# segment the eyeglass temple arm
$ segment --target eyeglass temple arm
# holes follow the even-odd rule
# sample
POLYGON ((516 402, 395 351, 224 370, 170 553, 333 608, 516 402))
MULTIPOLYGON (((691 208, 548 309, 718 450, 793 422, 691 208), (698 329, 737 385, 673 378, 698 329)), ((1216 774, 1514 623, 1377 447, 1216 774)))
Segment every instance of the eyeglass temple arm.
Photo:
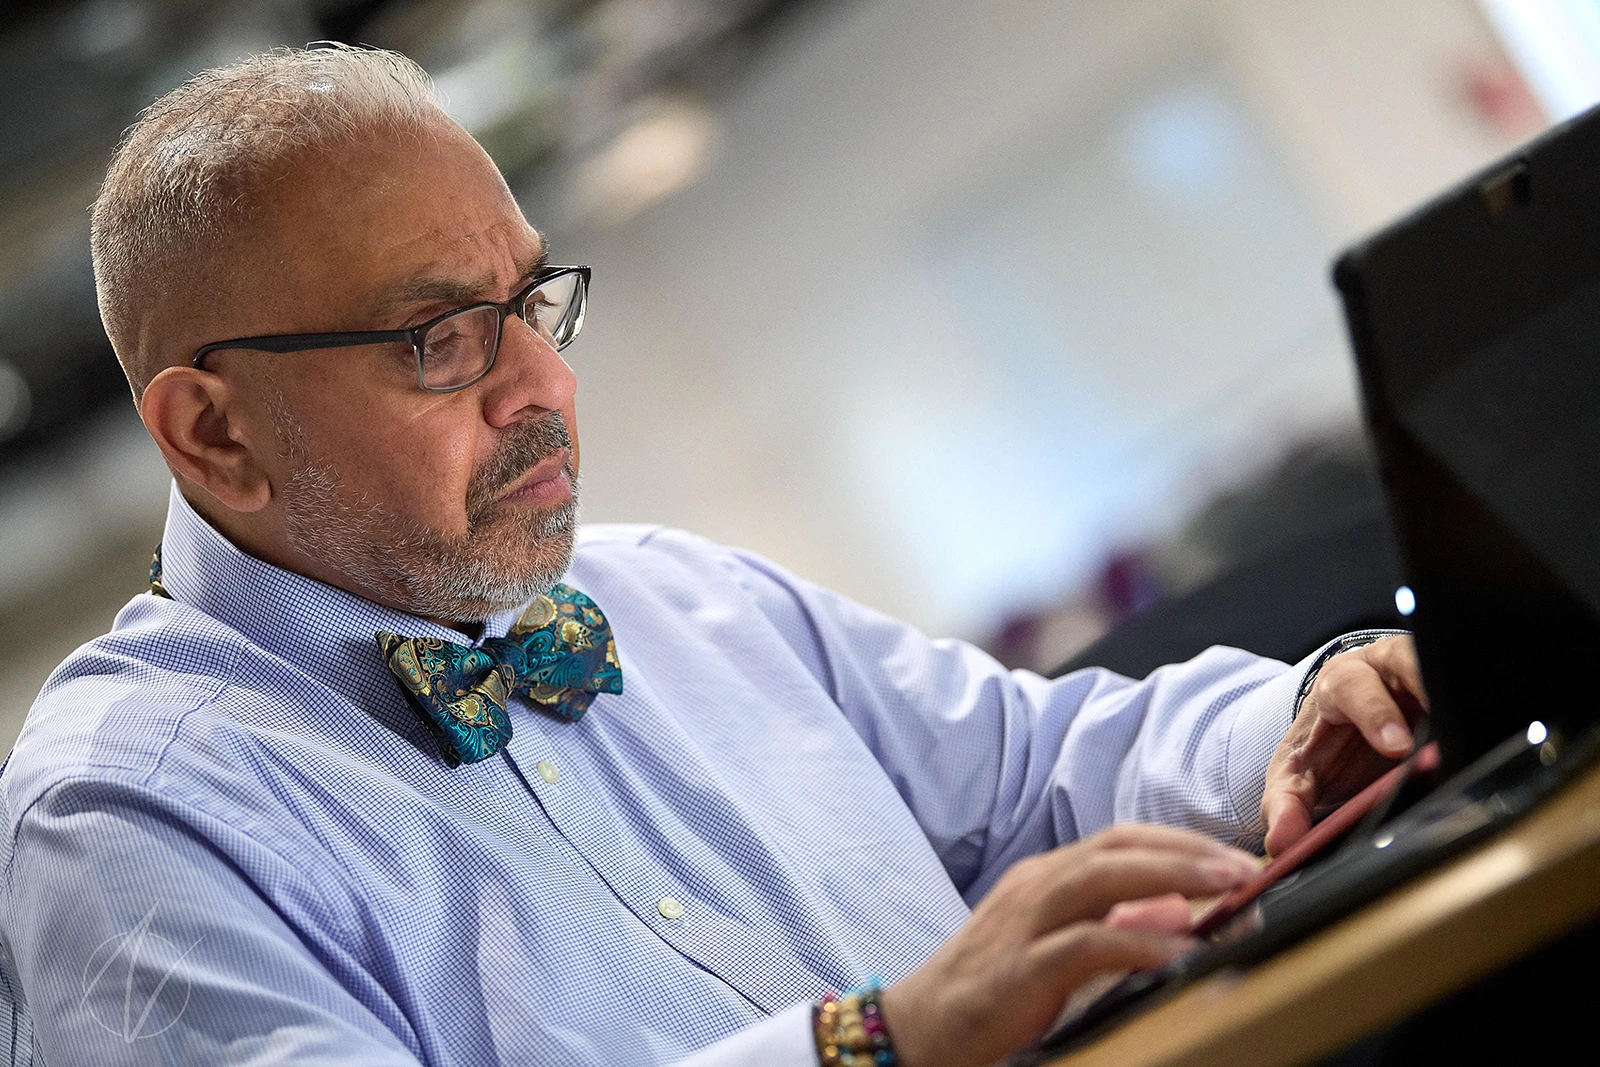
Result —
POLYGON ((406 330, 347 332, 324 334, 283 335, 243 338, 207 344, 198 349, 191 362, 194 367, 202 367, 204 358, 215 350, 245 350, 275 353, 286 353, 331 348, 352 347, 383 343, 412 342, 411 332, 406 330))

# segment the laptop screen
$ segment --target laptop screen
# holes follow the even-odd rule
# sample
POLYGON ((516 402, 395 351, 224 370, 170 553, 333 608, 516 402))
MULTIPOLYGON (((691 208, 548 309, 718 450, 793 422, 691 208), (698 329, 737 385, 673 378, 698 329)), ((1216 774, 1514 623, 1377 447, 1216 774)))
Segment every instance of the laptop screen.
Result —
POLYGON ((1573 731, 1600 720, 1592 669, 1600 660, 1600 246, 1600 112, 1591 112, 1531 146, 1514 165, 1520 195, 1515 200, 1496 189, 1496 172, 1472 180, 1347 254, 1335 268, 1362 374, 1364 400, 1408 584, 1416 594, 1415 631, 1434 715, 1429 727, 1444 751, 1447 772, 1461 767, 1537 719, 1573 731))
POLYGON ((1600 399, 1600 279, 1594 279, 1551 310, 1517 326, 1505 336, 1468 355, 1408 396, 1396 396, 1395 413, 1410 435, 1437 458, 1483 506, 1492 510, 1525 547, 1555 572, 1565 587, 1600 614, 1600 399))

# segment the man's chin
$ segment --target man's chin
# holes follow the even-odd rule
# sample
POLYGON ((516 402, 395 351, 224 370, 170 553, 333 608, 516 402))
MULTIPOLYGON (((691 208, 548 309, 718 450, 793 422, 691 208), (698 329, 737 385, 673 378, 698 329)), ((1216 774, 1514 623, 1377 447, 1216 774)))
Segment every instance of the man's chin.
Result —
POLYGON ((337 575, 332 582, 366 598, 422 618, 476 623, 524 604, 548 590, 565 575, 573 555, 578 522, 577 481, 572 478, 572 498, 550 508, 484 506, 481 511, 470 507, 467 534, 449 537, 380 505, 346 501, 340 491, 341 481, 334 469, 307 464, 291 479, 285 490, 285 531, 291 546, 307 556, 310 574, 337 575))
MULTIPOLYGON (((512 610, 549 591, 564 576, 571 563, 575 543, 576 525, 570 518, 550 517, 557 529, 529 539, 527 529, 506 531, 510 536, 497 545, 484 536, 470 553, 444 552, 428 560, 417 560, 406 586, 416 607, 430 610, 411 612, 425 617, 480 622, 505 611, 512 610)), ((490 537, 502 531, 483 530, 490 537)))
POLYGON ((539 536, 529 526, 544 525, 537 516, 513 515, 514 522, 491 522, 464 544, 412 531, 387 541, 331 535, 325 528, 295 547, 341 578, 334 583, 373 601, 417 617, 440 621, 476 623, 521 606, 545 593, 565 575, 573 555, 577 525, 569 520, 554 520, 551 536, 539 536))

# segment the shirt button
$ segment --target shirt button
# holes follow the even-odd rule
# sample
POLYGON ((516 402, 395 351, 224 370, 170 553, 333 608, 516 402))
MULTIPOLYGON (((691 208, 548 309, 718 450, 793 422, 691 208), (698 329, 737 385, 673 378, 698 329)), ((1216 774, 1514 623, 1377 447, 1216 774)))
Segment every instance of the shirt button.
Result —
POLYGON ((672 897, 664 897, 658 904, 658 911, 661 916, 669 920, 675 920, 681 917, 684 909, 681 903, 672 897))
POLYGON ((559 771, 556 765, 552 762, 548 760, 542 760, 536 764, 536 770, 539 775, 546 783, 555 784, 559 778, 559 771))

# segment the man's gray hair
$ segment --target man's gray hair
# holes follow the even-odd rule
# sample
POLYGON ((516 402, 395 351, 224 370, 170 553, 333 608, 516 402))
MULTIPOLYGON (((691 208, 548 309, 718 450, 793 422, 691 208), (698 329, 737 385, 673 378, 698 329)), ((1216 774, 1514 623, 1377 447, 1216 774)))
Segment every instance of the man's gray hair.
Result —
POLYGON ((198 74, 151 105, 128 131, 114 155, 92 212, 91 241, 98 300, 104 326, 137 398, 171 356, 151 349, 161 341, 145 328, 145 318, 164 304, 163 296, 184 292, 227 256, 257 207, 253 191, 287 160, 305 151, 372 135, 419 129, 442 118, 430 77, 413 61, 395 52, 331 45, 305 49, 279 48, 236 64, 198 74))

